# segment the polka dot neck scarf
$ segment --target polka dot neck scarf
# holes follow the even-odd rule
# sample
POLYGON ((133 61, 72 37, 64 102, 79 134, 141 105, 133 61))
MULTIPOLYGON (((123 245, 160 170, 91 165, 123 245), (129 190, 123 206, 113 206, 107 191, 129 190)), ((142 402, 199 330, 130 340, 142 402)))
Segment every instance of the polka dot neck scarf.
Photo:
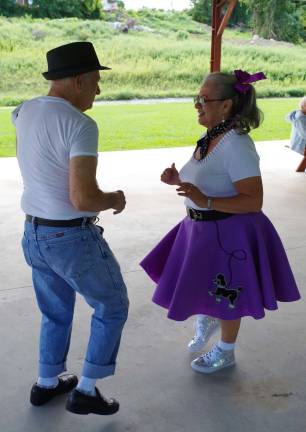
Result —
POLYGON ((209 131, 207 129, 207 131, 206 135, 199 140, 197 142, 197 146, 195 150, 195 153, 200 146, 200 160, 205 158, 207 154, 209 147, 210 142, 217 137, 225 132, 226 132, 233 128, 232 121, 233 120, 225 120, 227 121, 223 121, 214 127, 209 131))

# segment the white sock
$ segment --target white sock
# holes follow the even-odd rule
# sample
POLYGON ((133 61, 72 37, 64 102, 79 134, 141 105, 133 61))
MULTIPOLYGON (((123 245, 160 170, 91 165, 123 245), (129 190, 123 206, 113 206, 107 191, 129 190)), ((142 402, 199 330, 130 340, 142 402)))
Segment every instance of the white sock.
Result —
POLYGON ((48 378, 38 377, 37 384, 39 387, 48 388, 54 388, 58 385, 59 379, 58 381, 58 376, 56 376, 54 377, 48 378))
POLYGON ((218 347, 225 351, 227 351, 234 350, 235 346, 235 343, 228 343, 224 342, 221 340, 217 343, 218 347))
POLYGON ((89 378, 82 376, 81 377, 77 386, 77 390, 83 393, 88 395, 95 396, 96 394, 95 387, 97 379, 93 378, 89 378))

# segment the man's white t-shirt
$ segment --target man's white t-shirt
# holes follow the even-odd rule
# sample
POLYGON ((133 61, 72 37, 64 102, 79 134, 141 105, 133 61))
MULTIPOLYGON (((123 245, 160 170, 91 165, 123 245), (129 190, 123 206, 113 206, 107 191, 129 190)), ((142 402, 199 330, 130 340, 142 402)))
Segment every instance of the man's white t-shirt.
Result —
POLYGON ((24 187, 21 203, 22 210, 27 214, 47 219, 64 220, 78 218, 84 216, 94 216, 98 213, 79 211, 71 204, 69 197, 69 160, 76 156, 98 156, 98 129, 95 121, 74 107, 66 100, 58 97, 42 96, 25 102, 16 108, 12 114, 12 120, 16 128, 17 136, 17 156, 24 187))
MULTIPOLYGON (((234 183, 245 178, 261 176, 259 164, 259 156, 257 152, 253 140, 246 134, 239 134, 233 129, 224 135, 220 141, 212 151, 202 160, 196 160, 193 155, 189 161, 183 166, 179 173, 180 180, 183 182, 188 182, 193 184, 199 188, 206 196, 213 197, 231 197, 238 194, 236 189, 234 183)), ((203 210, 208 209, 199 207, 187 197, 184 204, 188 207, 203 210)))

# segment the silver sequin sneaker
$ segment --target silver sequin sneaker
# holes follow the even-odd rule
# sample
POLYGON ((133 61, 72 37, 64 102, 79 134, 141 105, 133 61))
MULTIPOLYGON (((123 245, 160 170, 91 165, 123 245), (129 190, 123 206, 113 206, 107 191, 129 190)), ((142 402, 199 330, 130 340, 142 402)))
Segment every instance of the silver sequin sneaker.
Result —
POLYGON ((218 345, 214 345, 212 349, 208 352, 197 358, 191 362, 191 366, 195 371, 207 374, 212 373, 227 367, 235 365, 235 359, 234 350, 227 351, 221 349, 218 345))
POLYGON ((215 332, 217 331, 220 325, 219 320, 206 315, 198 315, 195 321, 195 334, 192 340, 189 342, 188 347, 189 352, 193 353, 201 351, 215 332))

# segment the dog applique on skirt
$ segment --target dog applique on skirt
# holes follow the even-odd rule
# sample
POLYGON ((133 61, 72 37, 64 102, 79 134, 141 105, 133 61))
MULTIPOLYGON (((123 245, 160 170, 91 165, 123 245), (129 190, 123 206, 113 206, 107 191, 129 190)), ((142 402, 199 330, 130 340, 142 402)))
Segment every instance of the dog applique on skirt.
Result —
POLYGON ((300 295, 282 243, 274 227, 268 218, 262 212, 258 213, 236 214, 223 220, 205 221, 196 221, 186 217, 165 236, 140 264, 157 286, 153 296, 153 302, 167 309, 169 318, 180 321, 197 314, 205 314, 218 318, 228 320, 237 319, 244 316, 251 316, 257 319, 264 317, 265 309, 272 310, 277 309, 277 301, 288 302, 300 299, 300 295))

